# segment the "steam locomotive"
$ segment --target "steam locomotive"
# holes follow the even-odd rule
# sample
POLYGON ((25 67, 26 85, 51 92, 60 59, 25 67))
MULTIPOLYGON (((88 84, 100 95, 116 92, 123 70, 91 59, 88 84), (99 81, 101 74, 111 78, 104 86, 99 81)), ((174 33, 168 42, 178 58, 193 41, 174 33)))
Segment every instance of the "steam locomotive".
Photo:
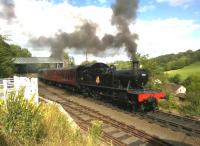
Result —
POLYGON ((94 98, 106 99, 114 103, 117 103, 126 107, 130 107, 134 111, 140 110, 144 111, 155 110, 157 109, 157 102, 158 100, 166 97, 165 93, 161 92, 162 91, 157 91, 146 89, 144 87, 148 80, 148 76, 147 72, 143 69, 139 68, 139 61, 133 61, 133 68, 129 70, 117 70, 113 65, 109 66, 103 63, 95 63, 91 65, 81 65, 73 68, 65 69, 55 69, 41 70, 38 75, 39 79, 47 83, 53 84, 55 85, 62 86, 75 92, 78 92, 92 96, 94 98))

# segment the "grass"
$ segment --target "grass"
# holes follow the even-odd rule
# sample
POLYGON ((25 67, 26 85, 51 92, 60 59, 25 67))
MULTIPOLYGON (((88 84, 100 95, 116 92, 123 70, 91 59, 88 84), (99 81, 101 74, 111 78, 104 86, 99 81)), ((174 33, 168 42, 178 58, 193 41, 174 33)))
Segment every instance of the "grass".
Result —
POLYGON ((197 63, 194 63, 188 66, 186 66, 183 68, 175 70, 168 71, 166 72, 169 76, 173 76, 177 74, 180 74, 181 78, 184 79, 188 77, 189 76, 193 75, 200 76, 200 62, 195 62, 197 63))
POLYGON ((87 132, 83 132, 79 127, 74 127, 72 123, 68 121, 68 117, 64 113, 60 111, 58 106, 56 104, 48 103, 41 103, 37 106, 30 101, 25 100, 23 92, 19 92, 21 93, 17 95, 13 94, 7 98, 6 102, 0 99, 0 145, 7 146, 22 146, 20 145, 29 146, 57 146, 61 145, 74 146, 98 146, 102 144, 99 139, 101 135, 102 131, 102 123, 99 121, 92 121, 91 125, 87 132))

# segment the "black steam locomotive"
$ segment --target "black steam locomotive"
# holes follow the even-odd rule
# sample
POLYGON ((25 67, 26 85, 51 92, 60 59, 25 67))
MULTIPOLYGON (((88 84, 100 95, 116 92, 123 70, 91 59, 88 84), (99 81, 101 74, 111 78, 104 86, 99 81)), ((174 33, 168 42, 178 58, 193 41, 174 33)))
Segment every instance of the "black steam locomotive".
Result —
POLYGON ((148 75, 145 70, 139 68, 139 64, 138 61, 133 61, 133 69, 127 70, 116 70, 114 65, 109 66, 103 63, 95 63, 91 65, 81 65, 73 68, 67 69, 63 69, 43 70, 39 72, 39 77, 42 81, 60 86, 64 86, 69 89, 78 92, 92 96, 94 98, 103 98, 108 100, 114 103, 117 103, 126 107, 131 107, 131 109, 135 111, 139 109, 143 111, 151 110, 155 110, 157 107, 157 100, 164 98, 166 96, 163 92, 144 89, 144 85, 148 82, 148 75))

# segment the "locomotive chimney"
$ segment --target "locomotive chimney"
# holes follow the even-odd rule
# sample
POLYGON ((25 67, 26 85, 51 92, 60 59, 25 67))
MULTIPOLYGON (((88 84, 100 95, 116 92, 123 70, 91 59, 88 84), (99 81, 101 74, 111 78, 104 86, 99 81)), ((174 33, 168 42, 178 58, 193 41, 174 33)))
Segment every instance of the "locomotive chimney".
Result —
POLYGON ((133 70, 138 70, 139 68, 139 61, 137 59, 133 58, 132 59, 132 66, 133 70))

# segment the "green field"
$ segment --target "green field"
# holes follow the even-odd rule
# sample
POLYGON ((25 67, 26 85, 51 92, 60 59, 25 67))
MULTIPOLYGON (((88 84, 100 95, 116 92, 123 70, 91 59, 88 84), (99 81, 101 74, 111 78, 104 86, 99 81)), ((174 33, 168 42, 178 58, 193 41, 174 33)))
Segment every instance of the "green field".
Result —
POLYGON ((170 75, 168 76, 174 76, 176 74, 180 74, 183 79, 187 78, 188 76, 193 75, 200 76, 200 62, 195 62, 197 63, 194 63, 190 65, 180 69, 176 70, 167 71, 166 73, 170 75))

